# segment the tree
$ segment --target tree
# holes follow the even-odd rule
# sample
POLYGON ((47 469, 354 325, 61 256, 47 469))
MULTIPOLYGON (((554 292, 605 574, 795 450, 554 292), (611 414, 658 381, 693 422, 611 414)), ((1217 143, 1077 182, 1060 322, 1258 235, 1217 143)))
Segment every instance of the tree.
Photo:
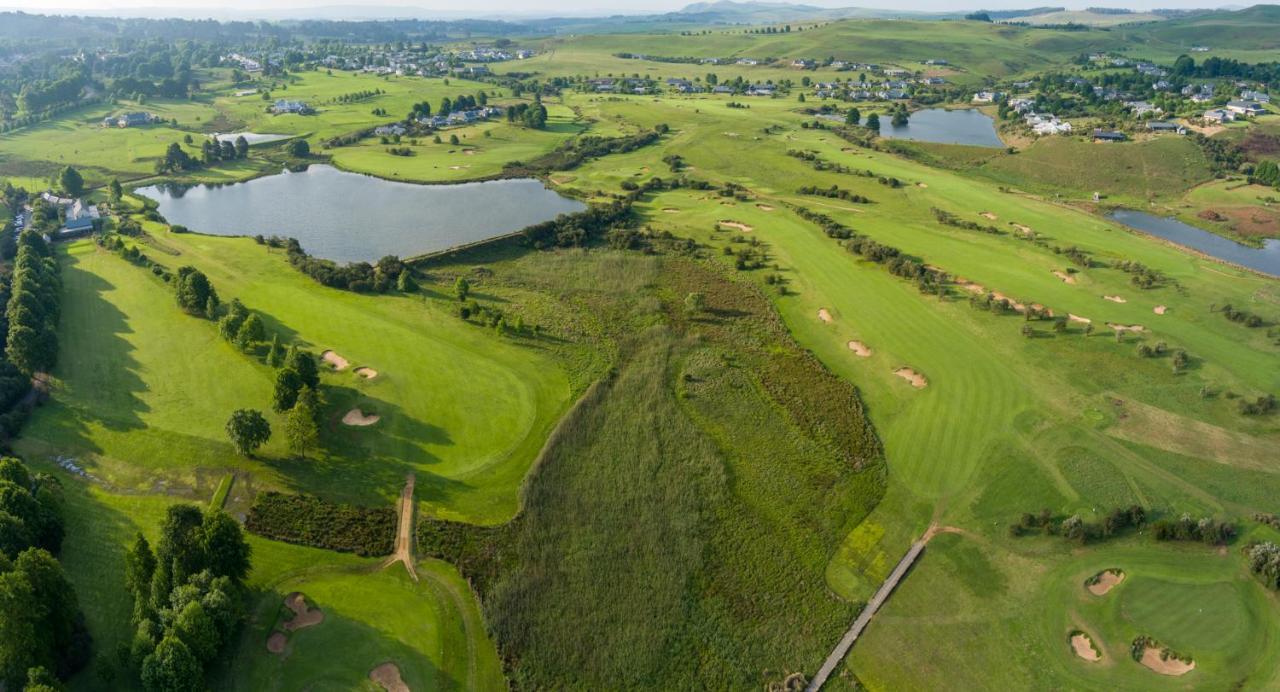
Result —
POLYGON ((314 389, 307 387, 302 390, 298 396, 297 401, 286 417, 285 426, 285 434, 291 450, 300 455, 304 456, 310 450, 317 446, 319 439, 319 429, 317 424, 318 410, 318 398, 314 389))
POLYGON ((80 173, 73 167, 67 166, 61 172, 59 176, 59 187, 68 197, 79 198, 84 191, 84 180, 80 173))
POLYGON ((284 412, 293 408, 297 401, 298 396, 305 384, 297 371, 287 367, 278 371, 275 384, 273 398, 273 409, 277 412, 284 412))
POLYGON ((404 293, 413 293, 418 291, 419 287, 412 275, 412 271, 406 268, 397 276, 397 291, 404 293))
POLYGON ((235 584, 240 585, 248 575, 251 565, 251 547, 245 540, 239 523, 226 512, 215 510, 211 510, 204 513, 199 537, 200 546, 205 560, 205 566, 214 577, 227 577, 235 584))
POLYGON ((309 143, 304 138, 297 138, 290 141, 286 148, 288 154, 296 158, 306 158, 310 156, 310 150, 309 143))
POLYGON ((142 534, 138 533, 133 544, 127 550, 125 556, 125 582, 127 588, 134 598, 134 612, 133 621, 137 622, 150 617, 152 613, 150 606, 150 589, 157 565, 155 556, 147 540, 142 534))
POLYGON ((123 190, 118 178, 113 178, 109 184, 109 198, 112 203, 117 203, 123 198, 123 190))
POLYGON ((459 301, 466 301, 470 293, 471 288, 470 283, 465 277, 459 276, 456 280, 454 286, 454 292, 459 301))
POLYGON ((35 666, 51 663, 47 651, 41 651, 40 619, 35 604, 35 596, 31 585, 24 574, 13 569, 6 559, 0 556, 0 680, 9 689, 19 689, 25 680, 27 670, 35 666))
POLYGON ((859 109, 854 107, 847 110, 845 121, 847 125, 857 125, 861 119, 861 115, 859 109))
POLYGON ((175 278, 175 291, 176 299, 180 307, 190 314, 196 315, 205 314, 210 298, 217 304, 217 294, 205 274, 194 267, 188 265, 179 268, 175 278))
POLYGON ((314 356, 309 351, 291 348, 285 363, 285 368, 295 371, 301 379, 303 385, 315 389, 319 388, 319 370, 314 356))
POLYGON ((148 692, 197 692, 203 688, 203 673, 200 663, 185 643, 175 635, 170 635, 161 640, 152 653, 145 658, 142 667, 142 685, 148 692))
POLYGON ((249 150, 249 145, 246 138, 242 135, 236 138, 234 145, 236 157, 242 159, 247 157, 249 150))
POLYGON ((173 631, 182 642, 187 645, 194 657, 203 664, 214 659, 220 645, 220 637, 215 624, 198 601, 189 601, 178 614, 173 623, 173 631))
POLYGON ((279 334, 273 334, 272 342, 266 356, 266 362, 270 367, 279 368, 284 362, 285 352, 280 343, 279 334))
POLYGON ((878 132, 880 128, 879 116, 877 113, 873 113, 866 117, 865 128, 878 132))
POLYGON ((908 123, 909 117, 908 113, 905 108, 900 108, 894 111, 891 122, 893 126, 898 127, 904 126, 908 123))
POLYGON ((269 440, 271 433, 269 424, 261 412, 249 409, 240 409, 233 412, 226 425, 226 433, 237 452, 246 457, 251 456, 256 449, 269 440))
POLYGON ((235 340, 236 345, 242 350, 247 350, 257 343, 262 341, 265 337, 265 328, 261 319, 256 313, 251 313, 242 323, 237 331, 235 340))

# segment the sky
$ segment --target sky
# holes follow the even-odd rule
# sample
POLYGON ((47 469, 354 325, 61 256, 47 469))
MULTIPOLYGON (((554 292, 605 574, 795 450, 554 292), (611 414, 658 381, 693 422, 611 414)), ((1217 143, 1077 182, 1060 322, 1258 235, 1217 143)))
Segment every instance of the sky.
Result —
MULTIPOLYGON (((400 16, 447 18, 594 15, 655 13, 677 10, 694 0, 468 0, 464 3, 445 0, 280 0, 0 0, 0 9, 39 13, 150 16, 229 19, 254 18, 276 19, 315 16, 330 18, 373 19, 400 16)), ((1156 8, 1196 8, 1222 6, 1222 0, 1130 0, 1126 2, 1107 2, 1103 0, 1085 0, 1077 2, 1057 2, 1048 0, 863 0, 802 0, 801 4, 829 7, 864 7, 909 10, 954 12, 958 9, 1001 9, 1043 6, 1063 6, 1074 9, 1090 6, 1125 7, 1137 10, 1156 8)))

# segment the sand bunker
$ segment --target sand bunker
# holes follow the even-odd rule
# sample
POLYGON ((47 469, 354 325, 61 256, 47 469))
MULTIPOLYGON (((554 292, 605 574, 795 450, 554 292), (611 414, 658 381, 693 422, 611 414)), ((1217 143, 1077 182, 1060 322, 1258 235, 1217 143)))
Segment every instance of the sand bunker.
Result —
POLYGON ((375 414, 366 415, 358 408, 353 408, 346 413, 342 419, 342 423, 349 426, 369 426, 375 424, 380 420, 380 416, 375 414))
POLYGON ((378 685, 388 692, 408 692, 411 690, 402 679, 397 665, 391 662, 379 665, 369 673, 369 679, 378 685))
POLYGON ((1076 278, 1064 272, 1055 270, 1052 273, 1061 280, 1065 283, 1070 284, 1076 284, 1076 278))
POLYGON ((1103 295, 1104 299, 1114 302, 1119 303, 1127 303, 1127 300, 1120 296, 1116 295, 1103 295))
POLYGON ((1091 319, 1086 318, 1072 314, 1068 313, 1067 317, 1071 321, 1083 324, 1091 324, 1091 319))
POLYGON ((1095 596, 1101 596, 1106 594, 1125 579, 1125 573, 1119 570, 1107 570, 1097 575, 1097 580, 1087 586, 1088 590, 1095 596))
POLYGON ((982 285, 969 281, 959 280, 958 286, 966 290, 975 293, 985 293, 986 289, 982 285))
POLYGON ((1081 632, 1077 632, 1070 638, 1070 643, 1076 655, 1082 659, 1093 662, 1100 660, 1101 656, 1094 647, 1090 638, 1085 634, 1081 632))
POLYGON ((994 213, 983 211, 979 215, 990 220, 996 220, 998 217, 994 213))
POLYGON ((372 368, 366 367, 361 367, 354 370, 354 373, 366 379, 372 379, 378 376, 378 371, 372 368))
POLYGON ((1117 331, 1130 331, 1140 333, 1145 331, 1145 327, 1142 325, 1124 325, 1113 323, 1107 323, 1107 326, 1117 331))
POLYGON ((1011 222, 1010 223, 1013 227, 1025 236, 1030 236, 1035 232, 1030 227, 1022 224, 1011 222))
POLYGON ((1167 311, 1167 307, 1163 305, 1158 305, 1153 308, 1153 312, 1158 315, 1164 315, 1167 311))
POLYGON ((926 378, 921 374, 908 367, 903 367, 895 370, 893 373, 907 380, 915 388, 924 388, 928 384, 926 378))
POLYGON ((825 323, 833 323, 833 318, 827 309, 823 308, 819 309, 817 314, 819 319, 825 323))
POLYGON ((335 370, 343 370, 349 366, 349 361, 342 357, 332 350, 326 350, 321 355, 323 361, 335 370))
POLYGON ((285 604, 295 615, 291 620, 283 624, 284 629, 289 632, 317 625, 324 621, 324 613, 318 609, 308 608, 303 594, 299 592, 293 592, 286 597, 285 604))
POLYGON ((680 213, 680 209, 673 208, 667 207, 669 208, 663 208, 661 212, 672 214, 680 213))
POLYGON ((765 204, 757 204, 756 206, 763 211, 770 212, 775 210, 775 207, 765 204))
POLYGON ((751 226, 740 222, 724 220, 722 220, 717 223, 724 227, 736 229, 743 232, 750 232, 755 229, 751 226))
POLYGON ((267 640, 267 649, 270 653, 279 654, 283 652, 288 639, 282 632, 274 631, 267 640))
POLYGON ((927 183, 921 182, 917 182, 916 185, 921 188, 927 188, 929 187, 927 183))
POLYGON ((1195 668, 1195 661, 1187 662, 1171 657, 1163 657, 1161 649, 1148 646, 1144 648, 1141 660, 1142 665, 1159 674, 1169 676, 1179 676, 1184 675, 1195 668))
POLYGON ((872 355, 872 350, 862 342, 854 340, 852 340, 847 343, 849 349, 853 351, 858 357, 868 357, 872 355))

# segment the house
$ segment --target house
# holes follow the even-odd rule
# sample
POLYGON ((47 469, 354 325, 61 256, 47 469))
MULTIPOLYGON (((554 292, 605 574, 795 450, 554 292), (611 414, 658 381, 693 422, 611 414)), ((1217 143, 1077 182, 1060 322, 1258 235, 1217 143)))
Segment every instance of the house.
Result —
POLYGON ((758 60, 750 58, 741 58, 736 61, 738 65, 750 66, 754 66, 758 65, 758 60))
POLYGON ((1191 52, 1207 52, 1211 50, 1209 46, 1192 46, 1190 49, 1191 52))
POLYGON ((1094 142, 1120 142, 1124 141, 1128 138, 1124 133, 1116 131, 1110 131, 1098 129, 1094 129, 1092 135, 1094 142))
POLYGON ((1013 98, 1008 100, 1008 106, 1012 108, 1016 113, 1023 114, 1032 110, 1034 106, 1034 100, 1027 98, 1013 98))
POLYGON ((987 90, 976 92, 971 100, 975 103, 992 103, 998 99, 1000 95, 998 92, 988 91, 987 90))
POLYGON ((243 97, 253 95, 258 93, 258 90, 256 88, 252 89, 240 90, 234 93, 236 97, 243 97))
POLYGON ((276 114, 306 114, 310 109, 304 102, 282 99, 278 99, 271 108, 272 112, 276 114))
POLYGON ((1173 132, 1179 134, 1186 134, 1186 128, 1176 123, 1164 121, 1152 121, 1147 123, 1147 127, 1150 131, 1159 133, 1168 132, 1173 132))
POLYGON ((1167 91, 1172 88, 1172 84, 1166 80, 1162 79, 1153 83, 1152 88, 1156 91, 1167 91))
POLYGON ((910 73, 905 69, 895 68, 884 69, 883 73, 888 77, 905 77, 910 73))
POLYGON ((797 59, 792 61, 791 66, 794 69, 814 69, 816 65, 815 61, 808 59, 797 59))
POLYGON ((403 126, 399 124, 393 124, 389 125, 386 125, 375 128, 374 134, 378 136, 401 136, 407 133, 407 129, 403 126))
POLYGON ((1141 117, 1149 113, 1161 113, 1161 109, 1146 101, 1126 101, 1122 104, 1130 109, 1135 117, 1141 117))
POLYGON ((103 126, 112 127, 112 126, 121 128, 136 127, 152 123, 158 119, 150 113, 142 112, 132 112, 106 118, 103 122, 103 126))
POLYGON ((929 59, 922 62, 926 65, 935 66, 946 66, 950 63, 945 59, 936 59, 929 59))
POLYGON ((96 206, 87 204, 80 200, 75 200, 66 210, 64 225, 59 234, 60 237, 71 235, 77 235, 92 232, 100 217, 100 213, 96 206))
POLYGON ((761 96, 773 96, 775 89, 773 85, 765 84, 757 84, 749 87, 746 91, 746 95, 761 96))
POLYGON ((1222 109, 1211 109, 1204 112, 1202 117, 1206 122, 1219 124, 1231 122, 1235 120, 1235 113, 1222 109))
POLYGON ((1241 91, 1239 97, 1243 101, 1254 101, 1263 104, 1268 104, 1272 101, 1270 95, 1264 92, 1246 89, 1241 91))
POLYGON ((716 85, 712 90, 713 93, 718 94, 733 94, 734 92, 733 87, 725 85, 716 85))
POLYGON ((1265 108, 1259 103, 1255 101, 1236 100, 1228 102, 1225 106, 1228 111, 1239 115, 1254 116, 1262 114, 1266 112, 1265 108))
POLYGON ((1072 132, 1072 125, 1068 122, 1061 121, 1058 117, 1052 114, 1041 114, 1031 113, 1024 116, 1024 122, 1038 135, 1045 135, 1066 134, 1072 132))

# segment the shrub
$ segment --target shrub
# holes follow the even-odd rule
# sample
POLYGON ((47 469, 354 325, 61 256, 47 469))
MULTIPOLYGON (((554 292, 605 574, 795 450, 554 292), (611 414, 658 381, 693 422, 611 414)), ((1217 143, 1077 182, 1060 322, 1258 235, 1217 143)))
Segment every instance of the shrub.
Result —
POLYGON ((330 502, 314 496, 267 492, 259 495, 250 509, 245 525, 247 530, 265 537, 286 542, 367 556, 389 555, 393 551, 397 521, 396 511, 389 507, 371 508, 330 502))

